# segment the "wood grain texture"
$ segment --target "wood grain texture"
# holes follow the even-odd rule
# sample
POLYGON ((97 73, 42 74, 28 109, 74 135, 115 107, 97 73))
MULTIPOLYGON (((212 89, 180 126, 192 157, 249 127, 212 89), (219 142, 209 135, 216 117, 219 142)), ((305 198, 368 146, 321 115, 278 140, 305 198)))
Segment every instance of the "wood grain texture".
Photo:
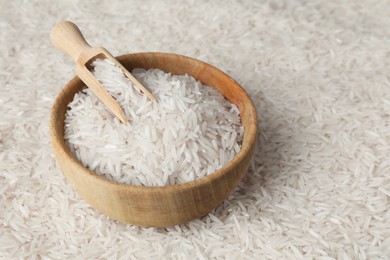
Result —
POLYGON ((244 133, 241 151, 225 167, 205 177, 183 184, 159 187, 132 186, 111 181, 97 175, 85 168, 70 152, 64 141, 64 120, 68 103, 73 99, 74 95, 84 87, 83 83, 75 76, 63 89, 55 101, 51 113, 51 137, 53 149, 58 162, 67 179, 78 193, 95 208, 114 219, 127 223, 143 226, 163 227, 183 223, 195 218, 202 217, 223 202, 239 183, 247 170, 255 149, 258 128, 256 111, 254 105, 245 91, 240 85, 224 73, 212 66, 198 60, 179 55, 162 53, 138 53, 119 56, 118 60, 129 70, 136 68, 156 68, 175 74, 188 74, 193 76, 203 83, 216 89, 230 101, 239 106, 241 119, 244 127, 244 133))

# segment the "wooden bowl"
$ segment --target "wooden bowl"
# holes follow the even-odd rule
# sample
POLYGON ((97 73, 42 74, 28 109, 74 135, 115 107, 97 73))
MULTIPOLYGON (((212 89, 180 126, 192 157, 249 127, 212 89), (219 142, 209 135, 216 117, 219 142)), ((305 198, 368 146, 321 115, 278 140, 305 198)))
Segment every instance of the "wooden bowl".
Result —
POLYGON ((56 99, 52 108, 50 123, 52 144, 56 158, 62 171, 77 193, 98 210, 111 217, 122 222, 136 225, 162 227, 183 223, 205 215, 224 201, 237 186, 247 170, 253 155, 256 143, 257 131, 257 117, 255 108, 247 93, 239 84, 227 75, 216 68, 210 65, 195 59, 175 54, 157 53, 138 53, 119 56, 118 60, 129 70, 136 68, 157 68, 173 74, 190 74, 203 83, 216 89, 231 102, 238 106, 244 130, 242 145, 240 152, 223 168, 205 177, 182 184, 158 187, 134 186, 118 183, 97 175, 82 165, 69 150, 64 141, 64 122, 67 106, 73 98, 75 94, 85 87, 81 80, 77 77, 73 78, 62 90, 56 99))

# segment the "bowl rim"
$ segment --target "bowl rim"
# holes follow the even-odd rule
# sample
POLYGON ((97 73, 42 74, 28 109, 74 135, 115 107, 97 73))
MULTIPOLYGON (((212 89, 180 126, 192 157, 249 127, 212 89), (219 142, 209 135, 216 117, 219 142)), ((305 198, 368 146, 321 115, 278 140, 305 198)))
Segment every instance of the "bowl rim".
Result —
MULTIPOLYGON (((63 135, 61 135, 56 131, 57 127, 57 123, 56 116, 61 103, 63 103, 62 93, 66 93, 68 89, 72 88, 74 84, 81 84, 81 80, 75 75, 65 86, 61 88, 60 92, 55 99, 50 112, 50 131, 52 146, 54 142, 61 148, 60 152, 66 157, 66 160, 72 162, 76 168, 82 172, 81 174, 86 174, 93 178, 97 181, 109 185, 124 189, 130 189, 134 191, 150 192, 163 191, 177 191, 191 189, 197 186, 202 186, 218 179, 226 173, 230 171, 243 160, 253 147, 252 146, 257 141, 258 126, 257 113, 254 105, 248 94, 242 86, 228 75, 214 66, 200 60, 179 54, 159 52, 140 52, 136 53, 128 53, 115 57, 121 62, 129 56, 136 55, 150 55, 160 57, 168 57, 166 56, 179 57, 182 59, 189 60, 203 64, 211 68, 225 77, 229 78, 235 85, 241 89, 245 98, 245 105, 252 117, 254 124, 250 124, 248 128, 244 128, 244 137, 246 141, 242 143, 240 151, 226 165, 210 174, 194 180, 178 184, 159 186, 142 186, 126 184, 112 180, 97 174, 86 167, 73 155, 63 139, 63 135)), ((195 76, 191 75, 198 80, 195 76)))

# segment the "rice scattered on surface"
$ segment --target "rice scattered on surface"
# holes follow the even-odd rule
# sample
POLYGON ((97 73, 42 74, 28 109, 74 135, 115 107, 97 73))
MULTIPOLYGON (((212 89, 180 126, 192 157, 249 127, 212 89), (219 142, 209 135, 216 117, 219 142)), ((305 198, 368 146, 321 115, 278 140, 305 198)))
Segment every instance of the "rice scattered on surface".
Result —
POLYGON ((149 89, 156 98, 157 102, 153 102, 139 91, 112 62, 106 59, 98 59, 92 63, 94 75, 114 98, 123 109, 129 122, 127 125, 120 123, 95 96, 90 89, 85 89, 76 94, 73 101, 69 104, 65 122, 65 138, 71 150, 82 163, 91 170, 112 180, 132 185, 159 186, 178 184, 197 179, 212 173, 225 165, 239 152, 242 139, 243 131, 237 106, 229 102, 216 90, 203 84, 192 77, 187 75, 173 75, 157 69, 144 70, 136 69, 131 72, 143 85, 149 89))
POLYGON ((389 42, 390 36, 389 1, 330 0, 326 1, 203 1, 119 1, 100 1, 92 6, 89 1, 4 1, 0 10, 0 259, 214 259, 389 259, 390 253, 390 121, 389 42), (253 166, 240 186, 223 204, 203 218, 165 229, 141 228, 116 222, 93 209, 73 190, 55 163, 48 134, 50 109, 60 90, 74 75, 74 61, 51 46, 48 34, 53 25, 63 18, 76 21, 94 46, 104 46, 118 54, 132 52, 157 51, 178 53, 206 61, 228 73, 248 91, 257 108, 261 135, 253 166))

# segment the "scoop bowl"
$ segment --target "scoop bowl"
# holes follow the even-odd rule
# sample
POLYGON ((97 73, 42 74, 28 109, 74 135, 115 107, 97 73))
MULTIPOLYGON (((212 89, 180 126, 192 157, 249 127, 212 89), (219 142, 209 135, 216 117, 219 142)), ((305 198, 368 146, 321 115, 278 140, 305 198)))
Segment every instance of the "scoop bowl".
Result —
POLYGON ((155 68, 178 75, 183 74, 191 75, 204 84, 216 89, 228 100, 238 106, 242 123, 244 127, 244 134, 240 152, 224 167, 207 176, 182 184, 158 187, 135 186, 114 182, 96 174, 88 169, 71 153, 64 140, 64 122, 68 104, 72 101, 75 94, 85 87, 84 83, 76 76, 63 88, 53 104, 50 121, 50 131, 53 150, 59 166, 69 182, 80 196, 96 209, 110 217, 121 222, 142 226, 164 227, 187 222, 205 215, 224 201, 238 185, 248 168, 254 153, 258 130, 256 110, 249 96, 239 84, 223 72, 208 64, 198 60, 180 55, 163 53, 135 53, 116 57, 126 69, 142 68, 146 69, 155 68))

